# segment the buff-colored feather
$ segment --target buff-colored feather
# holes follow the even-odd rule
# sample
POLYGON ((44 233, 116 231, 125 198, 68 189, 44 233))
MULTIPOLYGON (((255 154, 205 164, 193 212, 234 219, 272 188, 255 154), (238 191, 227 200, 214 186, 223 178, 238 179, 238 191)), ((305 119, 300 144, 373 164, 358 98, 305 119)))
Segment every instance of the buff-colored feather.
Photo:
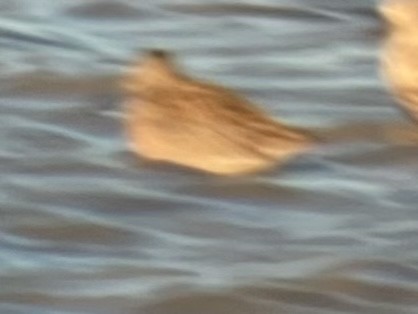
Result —
POLYGON ((418 123, 418 0, 385 0, 380 7, 380 11, 387 23, 387 30, 384 48, 382 52, 382 72, 385 78, 389 83, 402 108, 418 123))
POLYGON ((223 87, 191 78, 180 71, 168 53, 163 51, 149 51, 139 64, 134 66, 123 85, 129 96, 125 105, 127 135, 134 152, 148 159, 173 163, 217 174, 234 175, 249 173, 269 168, 282 163, 310 147, 312 142, 311 137, 304 132, 287 126, 270 118, 266 114, 243 98, 223 87))

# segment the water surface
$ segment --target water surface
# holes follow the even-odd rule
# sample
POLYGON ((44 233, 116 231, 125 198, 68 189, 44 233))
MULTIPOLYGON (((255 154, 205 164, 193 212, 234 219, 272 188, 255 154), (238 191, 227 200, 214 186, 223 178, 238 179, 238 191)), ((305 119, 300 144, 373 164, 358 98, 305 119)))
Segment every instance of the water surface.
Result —
POLYGON ((418 148, 415 131, 397 109, 378 73, 379 46, 384 30, 373 1, 289 0, 241 1, 134 1, 122 0, 58 1, 4 0, 0 2, 0 312, 16 314, 133 313, 143 314, 350 313, 407 314, 418 313, 418 180, 418 148), (139 161, 128 151, 121 124, 123 99, 116 84, 137 53, 151 47, 160 47, 176 51, 182 64, 199 77, 215 80, 239 91, 288 123, 321 131, 328 142, 275 171, 247 178, 229 179, 214 177, 171 166, 157 166, 139 161))

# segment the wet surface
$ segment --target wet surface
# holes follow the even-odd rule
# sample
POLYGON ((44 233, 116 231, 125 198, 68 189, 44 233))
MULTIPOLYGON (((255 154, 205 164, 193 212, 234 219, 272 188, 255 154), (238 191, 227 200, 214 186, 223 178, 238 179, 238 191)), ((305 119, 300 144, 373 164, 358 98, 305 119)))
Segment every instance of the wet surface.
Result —
POLYGON ((409 314, 418 312, 418 209, 418 132, 396 107, 378 73, 378 60, 383 24, 377 14, 374 1, 256 1, 240 5, 230 1, 4 1, 0 1, 0 312, 40 314, 65 313, 145 313, 149 314, 204 313, 350 313, 409 314), (282 120, 320 132, 326 141, 313 151, 279 169, 252 177, 232 179, 207 176, 177 166, 159 166, 137 160, 128 150, 121 123, 123 98, 117 88, 120 78, 137 53, 154 46, 175 51, 181 63, 194 75, 224 84, 239 91, 282 120))

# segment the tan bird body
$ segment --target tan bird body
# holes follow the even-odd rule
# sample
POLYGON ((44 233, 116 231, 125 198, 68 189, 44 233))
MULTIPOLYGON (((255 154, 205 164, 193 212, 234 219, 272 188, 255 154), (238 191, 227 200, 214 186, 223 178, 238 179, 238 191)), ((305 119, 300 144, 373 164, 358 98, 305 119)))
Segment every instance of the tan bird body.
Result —
POLYGON ((385 0, 380 7, 380 11, 384 17, 387 23, 387 35, 384 48, 382 52, 382 71, 386 79, 390 84, 395 95, 398 99, 401 106, 414 120, 418 122, 418 0, 385 0))
POLYGON ((148 159, 173 163, 217 174, 234 175, 249 173, 265 169, 280 164, 307 149, 313 141, 307 134, 273 120, 260 110, 244 99, 223 87, 191 78, 182 73, 174 64, 171 56, 163 51, 149 51, 140 63, 133 68, 124 85, 129 94, 125 107, 127 133, 131 146, 136 153, 148 159))

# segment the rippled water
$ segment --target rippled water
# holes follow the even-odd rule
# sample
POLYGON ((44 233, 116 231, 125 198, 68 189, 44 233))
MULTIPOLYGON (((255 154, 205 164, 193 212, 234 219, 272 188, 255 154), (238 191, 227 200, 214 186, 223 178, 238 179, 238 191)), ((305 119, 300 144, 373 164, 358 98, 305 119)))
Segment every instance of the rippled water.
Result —
POLYGON ((418 313, 418 149, 413 128, 397 109, 378 73, 379 44, 384 30, 373 1, 297 0, 211 1, 43 0, 1 0, 0 11, 0 314, 100 313, 177 314, 316 313, 418 313), (161 47, 176 51, 182 64, 198 76, 220 82, 237 90, 287 122, 321 131, 328 142, 284 167, 259 176, 237 179, 212 177, 171 166, 157 166, 139 161, 128 151, 121 126, 121 97, 116 84, 137 52, 150 47, 161 47))

